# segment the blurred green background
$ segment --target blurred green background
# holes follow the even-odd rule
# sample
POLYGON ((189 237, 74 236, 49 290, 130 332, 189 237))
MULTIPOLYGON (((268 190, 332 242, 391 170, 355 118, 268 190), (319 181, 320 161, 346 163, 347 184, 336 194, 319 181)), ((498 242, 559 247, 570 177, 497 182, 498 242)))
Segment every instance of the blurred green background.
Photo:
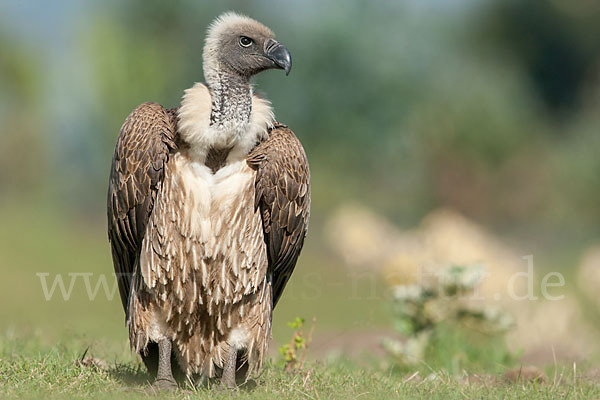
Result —
POLYGON ((105 226, 105 199, 111 156, 120 126, 131 109, 145 101, 156 101, 168 107, 178 106, 183 90, 202 80, 202 47, 206 27, 215 16, 228 9, 245 13, 270 26, 294 56, 294 69, 288 78, 275 70, 256 77, 257 89, 272 100, 278 120, 288 124, 303 142, 310 161, 313 180, 313 209, 310 234, 296 271, 275 315, 274 336, 279 343, 290 335, 284 323, 298 316, 317 317, 317 332, 332 333, 319 347, 355 332, 386 330, 391 320, 381 275, 350 271, 330 247, 323 232, 330 215, 348 201, 362 204, 401 228, 414 227, 427 213, 440 207, 451 208, 490 230, 524 254, 534 254, 541 268, 563 271, 570 286, 582 251, 600 237, 600 4, 594 0, 388 0, 215 2, 142 0, 120 1, 31 1, 5 0, 0 3, 0 269, 0 334, 33 335, 48 343, 72 336, 100 348, 127 349, 127 337, 118 295, 109 301, 101 289, 95 300, 88 297, 82 276, 76 279, 70 301, 57 296, 46 302, 39 273, 48 273, 48 284, 60 273, 69 286, 68 273, 91 273, 94 288, 100 274, 113 271, 105 226))

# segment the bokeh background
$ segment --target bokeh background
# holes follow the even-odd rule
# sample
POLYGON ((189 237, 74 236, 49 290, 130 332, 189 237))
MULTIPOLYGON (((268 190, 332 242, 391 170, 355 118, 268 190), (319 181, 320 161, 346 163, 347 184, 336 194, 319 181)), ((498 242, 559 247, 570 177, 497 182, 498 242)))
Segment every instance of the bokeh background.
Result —
POLYGON ((202 79, 202 47, 206 27, 215 16, 228 9, 243 12, 270 26, 294 56, 294 69, 288 77, 276 70, 256 78, 256 88, 272 99, 278 120, 290 125, 306 148, 313 176, 313 208, 310 233, 296 271, 275 314, 274 339, 279 344, 291 335, 285 323, 298 316, 317 319, 312 355, 378 353, 382 336, 393 335, 392 287, 413 284, 421 267, 481 263, 488 272, 484 303, 512 312, 515 322, 509 346, 533 362, 551 362, 555 354, 565 359, 594 359, 600 319, 597 291, 600 286, 600 135, 600 4, 595 0, 527 0, 277 1, 223 1, 219 2, 139 0, 123 1, 0 1, 0 322, 0 335, 33 337, 46 344, 75 338, 113 358, 130 357, 120 301, 104 294, 103 288, 91 300, 82 275, 75 277, 69 301, 56 293, 47 301, 41 284, 45 278, 50 286, 61 275, 68 291, 74 273, 88 273, 93 290, 104 273, 112 286, 112 268, 105 224, 105 200, 110 161, 120 125, 136 104, 152 100, 169 107, 177 106, 184 90, 202 79), (534 293, 540 297, 540 283, 547 272, 561 272, 566 284, 550 291, 563 300, 507 301, 506 286, 512 273, 526 271, 529 254, 534 260, 534 293))

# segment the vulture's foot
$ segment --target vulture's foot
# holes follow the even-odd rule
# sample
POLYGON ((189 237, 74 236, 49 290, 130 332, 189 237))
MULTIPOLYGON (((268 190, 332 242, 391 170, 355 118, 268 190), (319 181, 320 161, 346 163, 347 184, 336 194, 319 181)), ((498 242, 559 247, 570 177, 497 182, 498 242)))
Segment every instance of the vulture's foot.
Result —
POLYGON ((159 378, 157 378, 152 385, 153 388, 159 391, 172 391, 178 388, 178 386, 175 380, 157 379, 159 378))
POLYGON ((229 389, 234 389, 237 387, 236 382, 236 368, 237 350, 231 347, 225 359, 224 363, 221 381, 223 385, 229 389))
POLYGON ((172 345, 170 339, 163 339, 158 344, 159 351, 158 370, 155 382, 153 383, 153 387, 159 390, 175 390, 178 386, 172 374, 171 363, 171 353, 172 345))

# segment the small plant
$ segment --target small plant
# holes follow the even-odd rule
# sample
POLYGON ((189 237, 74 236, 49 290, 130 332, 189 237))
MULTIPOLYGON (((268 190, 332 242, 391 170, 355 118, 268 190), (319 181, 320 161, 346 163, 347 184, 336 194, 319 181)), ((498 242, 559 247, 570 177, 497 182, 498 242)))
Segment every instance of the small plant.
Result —
POLYGON ((278 349, 283 358, 284 367, 287 372, 292 372, 299 369, 302 369, 305 361, 308 347, 311 341, 316 321, 316 317, 313 317, 311 327, 307 334, 305 333, 304 328, 305 319, 298 317, 293 321, 286 324, 295 330, 289 343, 283 345, 278 349))
POLYGON ((394 327, 401 338, 385 338, 382 345, 391 356, 396 367, 412 367, 424 363, 430 367, 444 367, 450 372, 458 372, 464 368, 470 367, 492 369, 511 363, 514 357, 506 348, 504 335, 513 325, 512 318, 500 309, 490 307, 482 303, 477 304, 469 299, 481 283, 485 275, 482 266, 452 266, 438 272, 433 278, 416 285, 401 285, 394 287, 393 307, 394 311, 394 327))

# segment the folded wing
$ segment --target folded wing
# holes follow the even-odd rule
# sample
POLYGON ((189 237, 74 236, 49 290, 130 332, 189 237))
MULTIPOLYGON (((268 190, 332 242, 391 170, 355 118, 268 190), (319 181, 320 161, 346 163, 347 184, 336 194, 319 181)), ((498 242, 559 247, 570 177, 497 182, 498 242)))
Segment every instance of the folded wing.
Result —
POLYGON ((277 303, 285 286, 293 271, 303 245, 308 226, 310 207, 310 173, 307 159, 303 147, 290 129, 282 125, 276 125, 271 131, 268 138, 257 146, 249 155, 247 159, 248 165, 257 171, 255 187, 256 191, 255 206, 261 213, 269 264, 269 272, 272 282, 274 307, 277 303))
POLYGON ((160 186, 164 177, 165 164, 168 162, 170 153, 176 148, 175 138, 176 134, 176 109, 167 110, 157 103, 144 103, 139 106, 128 116, 121 129, 113 157, 110 175, 107 204, 108 228, 108 235, 111 246, 114 267, 117 278, 120 296, 127 316, 128 312, 127 308, 132 275, 139 261, 140 250, 147 224, 160 186))

